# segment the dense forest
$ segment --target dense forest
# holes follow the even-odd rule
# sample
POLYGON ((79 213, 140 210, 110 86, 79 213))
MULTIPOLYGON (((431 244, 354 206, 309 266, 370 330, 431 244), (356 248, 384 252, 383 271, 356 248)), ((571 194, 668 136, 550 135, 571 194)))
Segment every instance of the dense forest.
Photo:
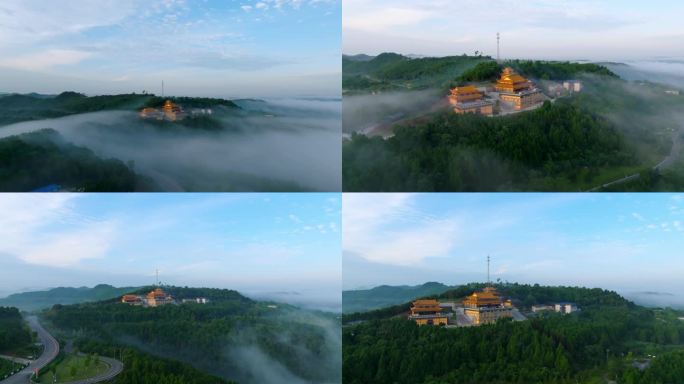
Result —
POLYGON ((69 190, 91 192, 105 191, 110 192, 121 192, 154 189, 151 181, 138 175, 120 160, 99 158, 91 150, 73 145, 65 141, 58 132, 48 129, 0 139, 0 191, 29 191, 53 184, 59 185, 62 190, 69 190))
POLYGON ((343 182, 345 191, 487 191, 510 190, 578 190, 577 185, 590 185, 603 167, 637 166, 636 158, 623 141, 621 136, 609 121, 587 112, 583 107, 564 102, 546 103, 541 108, 517 115, 491 118, 471 114, 461 115, 445 112, 412 124, 395 127, 394 136, 386 140, 354 134, 343 146, 343 182))
POLYGON ((424 58, 412 58, 394 53, 383 53, 373 58, 361 60, 350 57, 343 57, 343 89, 359 91, 383 91, 392 90, 423 89, 445 84, 465 70, 469 69, 477 64, 491 58, 480 56, 454 56, 435 58, 430 57, 424 58))
MULTIPOLYGON (((664 351, 684 344, 684 322, 677 319, 677 312, 670 310, 653 310, 636 306, 613 292, 597 289, 562 287, 547 287, 512 284, 498 284, 499 291, 510 298, 521 308, 533 304, 544 304, 555 301, 575 301, 583 311, 570 315, 547 313, 519 323, 504 318, 494 325, 460 328, 420 327, 404 318, 386 318, 366 321, 343 329, 343 373, 346 383, 548 383, 592 382, 603 377, 631 377, 631 383, 673 383, 670 378, 681 371, 681 354, 664 355, 653 360, 651 367, 642 372, 634 368, 632 362, 647 351, 664 351), (662 367, 666 372, 656 372, 654 367, 662 367)), ((463 297, 481 284, 460 287, 442 294, 443 298, 463 297)))
POLYGON ((264 363, 282 366, 295 377, 308 381, 318 382, 339 380, 339 341, 332 338, 330 333, 339 328, 339 323, 332 314, 314 313, 297 309, 286 305, 268 305, 245 298, 235 291, 212 289, 165 287, 164 289, 178 299, 196 297, 205 297, 211 300, 208 304, 167 305, 154 308, 131 306, 119 303, 115 300, 66 306, 57 305, 45 312, 45 318, 62 332, 86 335, 88 339, 138 346, 146 352, 187 362, 199 369, 244 383, 256 382, 250 369, 248 359, 262 359, 264 363))
POLYGON ((505 63, 505 66, 510 66, 520 73, 529 78, 545 80, 563 80, 576 79, 578 75, 589 74, 617 78, 618 76, 604 66, 598 64, 588 63, 561 62, 549 61, 516 60, 510 60, 505 63))
POLYGON ((29 329, 25 324, 21 315, 18 309, 13 307, 0 307, 0 353, 5 353, 14 349, 23 347, 31 343, 32 339, 29 329))
POLYGON ((25 311, 30 311, 49 308, 56 304, 72 304, 91 301, 97 301, 115 298, 139 288, 123 287, 115 287, 105 284, 101 284, 91 288, 85 287, 71 288, 73 287, 61 287, 43 291, 35 291, 12 294, 5 298, 0 299, 0 306, 10 306, 18 308, 25 311))

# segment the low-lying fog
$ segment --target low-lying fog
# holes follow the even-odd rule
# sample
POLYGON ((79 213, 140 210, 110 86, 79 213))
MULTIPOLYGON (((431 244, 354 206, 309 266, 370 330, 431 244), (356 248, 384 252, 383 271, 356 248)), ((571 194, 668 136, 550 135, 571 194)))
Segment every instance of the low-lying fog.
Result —
POLYGON ((135 112, 111 111, 80 114, 60 118, 17 123, 0 128, 0 138, 47 128, 55 129, 68 141, 79 146, 87 147, 103 158, 116 158, 128 163, 132 161, 136 172, 150 177, 165 191, 216 191, 227 190, 248 191, 264 189, 289 190, 293 188, 322 191, 338 191, 341 187, 341 162, 340 129, 341 101, 332 99, 283 99, 265 102, 249 100, 237 101, 244 110, 227 113, 221 120, 224 129, 220 131, 206 131, 175 126, 171 129, 162 129, 139 119, 135 112))
POLYGON ((613 64, 615 63, 604 64, 612 71, 617 74, 622 78, 629 81, 646 80, 672 86, 679 89, 684 90, 684 59, 672 58, 674 59, 666 59, 634 61, 628 61, 623 64, 613 64))
POLYGON ((351 134, 352 132, 367 133, 376 126, 384 123, 388 123, 408 117, 418 112, 429 110, 435 103, 439 102, 442 95, 439 90, 424 90, 420 91, 397 91, 375 94, 352 95, 344 96, 342 112, 344 134, 351 134))

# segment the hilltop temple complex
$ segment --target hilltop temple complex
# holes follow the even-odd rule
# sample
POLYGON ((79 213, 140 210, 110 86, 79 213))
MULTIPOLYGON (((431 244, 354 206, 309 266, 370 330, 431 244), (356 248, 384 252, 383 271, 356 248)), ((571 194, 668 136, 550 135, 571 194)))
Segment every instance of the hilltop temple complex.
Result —
POLYGON ((438 301, 434 299, 420 299, 413 302, 410 311, 409 319, 414 321, 419 325, 448 325, 448 317, 442 313, 442 309, 440 306, 438 301))
POLYGON ((155 307, 168 304, 173 304, 177 301, 170 295, 160 288, 156 288, 144 296, 127 294, 122 296, 121 302, 125 304, 140 306, 155 307))
MULTIPOLYGON (((486 116, 492 116, 496 114, 501 114, 506 110, 510 112, 522 111, 539 105, 547 98, 534 83, 517 73, 511 67, 505 67, 496 83, 492 86, 478 88, 473 85, 468 85, 452 88, 448 97, 449 102, 454 108, 454 112, 459 114, 470 113, 480 114, 486 116)), ((561 84, 561 89, 570 90, 581 89, 581 85, 573 83, 564 88, 561 84)))
POLYGON ((166 100, 164 104, 161 109, 153 108, 148 107, 141 110, 139 114, 141 118, 146 119, 152 119, 172 121, 176 121, 184 119, 187 115, 181 106, 174 103, 170 100, 166 100))

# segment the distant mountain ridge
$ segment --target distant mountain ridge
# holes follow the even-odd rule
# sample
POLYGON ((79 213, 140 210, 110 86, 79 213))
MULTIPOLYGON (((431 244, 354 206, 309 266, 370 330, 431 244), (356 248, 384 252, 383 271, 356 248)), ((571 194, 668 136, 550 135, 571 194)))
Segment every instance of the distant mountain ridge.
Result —
POLYGON ((66 305, 106 300, 112 299, 127 293, 141 289, 141 287, 116 287, 105 284, 101 284, 91 288, 87 287, 60 287, 42 291, 35 291, 18 293, 10 295, 5 298, 0 299, 0 306, 15 307, 25 311, 31 311, 49 308, 56 304, 66 305))
POLYGON ((421 285, 411 286, 406 285, 398 286, 381 285, 367 290, 351 290, 343 291, 342 295, 343 303, 343 313, 361 312, 404 303, 421 297, 440 294, 454 288, 438 282, 428 282, 421 285))

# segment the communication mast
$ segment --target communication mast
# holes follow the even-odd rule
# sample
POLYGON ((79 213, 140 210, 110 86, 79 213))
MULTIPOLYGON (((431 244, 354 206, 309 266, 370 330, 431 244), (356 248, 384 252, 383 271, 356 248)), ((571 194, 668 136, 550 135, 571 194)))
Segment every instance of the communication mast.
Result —
POLYGON ((487 285, 491 285, 490 278, 490 257, 488 254, 487 259, 487 285))
POLYGON ((162 99, 164 96, 164 80, 162 80, 162 99))
POLYGON ((496 35, 497 37, 497 62, 500 62, 500 34, 498 31, 496 35))

